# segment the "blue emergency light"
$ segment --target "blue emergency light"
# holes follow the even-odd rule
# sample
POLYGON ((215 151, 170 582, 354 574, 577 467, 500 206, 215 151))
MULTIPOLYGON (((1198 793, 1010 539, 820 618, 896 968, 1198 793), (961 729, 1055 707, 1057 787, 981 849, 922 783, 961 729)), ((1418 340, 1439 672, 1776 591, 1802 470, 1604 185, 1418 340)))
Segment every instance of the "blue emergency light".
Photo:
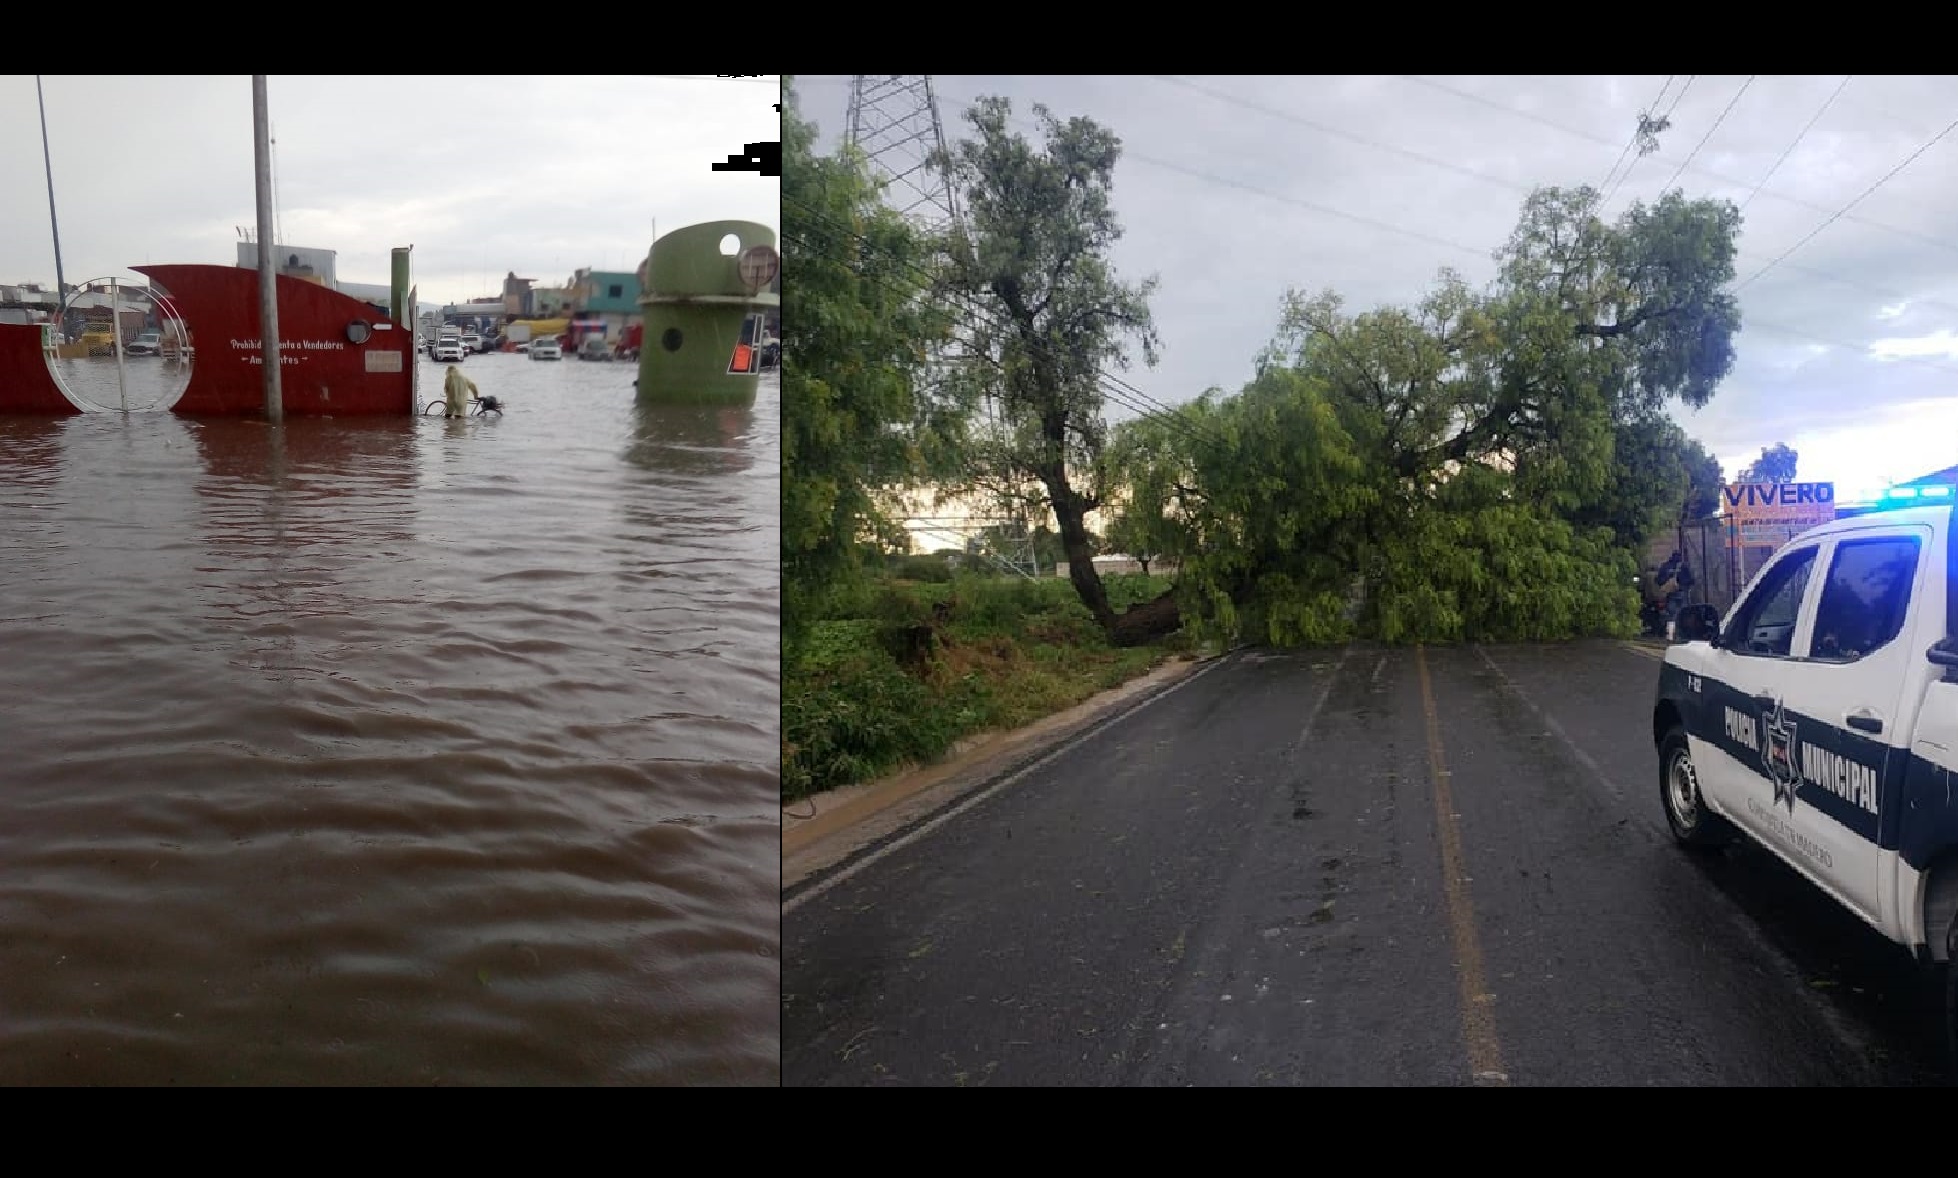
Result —
POLYGON ((1955 488, 1947 484, 1924 484, 1917 485, 1893 486, 1884 491, 1877 505, 1877 509, 1911 506, 1927 502, 1951 502, 1955 488))

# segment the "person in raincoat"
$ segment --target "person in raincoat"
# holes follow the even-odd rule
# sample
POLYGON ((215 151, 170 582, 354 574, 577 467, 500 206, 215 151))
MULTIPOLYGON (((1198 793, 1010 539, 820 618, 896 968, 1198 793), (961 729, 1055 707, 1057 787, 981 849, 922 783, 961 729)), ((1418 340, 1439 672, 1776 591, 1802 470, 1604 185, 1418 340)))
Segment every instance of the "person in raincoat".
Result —
POLYGON ((454 365, 449 365, 444 386, 446 401, 445 418, 458 418, 466 416, 468 398, 480 395, 477 386, 454 365))

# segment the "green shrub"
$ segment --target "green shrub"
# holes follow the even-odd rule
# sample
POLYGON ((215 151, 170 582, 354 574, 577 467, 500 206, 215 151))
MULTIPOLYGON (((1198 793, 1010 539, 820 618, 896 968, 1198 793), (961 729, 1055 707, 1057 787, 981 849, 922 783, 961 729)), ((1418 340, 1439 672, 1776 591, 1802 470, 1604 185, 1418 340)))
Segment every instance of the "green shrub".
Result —
POLYGON ((927 583, 948 583, 954 578, 954 569, 944 556, 911 554, 891 558, 888 569, 892 576, 912 581, 927 583))
POLYGON ((941 754, 959 734, 924 682, 905 673, 879 643, 875 625, 830 623, 811 646, 821 645, 824 657, 810 659, 786 671, 783 698, 783 794, 792 798, 874 777, 905 762, 929 760, 941 754))

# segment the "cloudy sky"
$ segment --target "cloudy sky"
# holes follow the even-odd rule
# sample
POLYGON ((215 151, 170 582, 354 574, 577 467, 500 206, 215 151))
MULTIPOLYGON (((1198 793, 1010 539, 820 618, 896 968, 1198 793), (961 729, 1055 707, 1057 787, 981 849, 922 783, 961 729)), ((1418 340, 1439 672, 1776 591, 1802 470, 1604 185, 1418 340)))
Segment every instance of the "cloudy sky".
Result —
MULTIPOLYGON (((712 76, 271 76, 267 82, 277 234, 285 243, 335 251, 341 281, 386 285, 393 247, 414 246, 414 277, 423 303, 461 302, 499 293, 506 272, 559 286, 578 268, 634 271, 650 247, 652 234, 703 221, 739 218, 779 228, 780 178, 711 169, 752 142, 779 141, 779 78, 723 79, 712 76)), ((63 275, 69 283, 114 276, 134 280, 130 267, 147 263, 237 263, 238 227, 257 231, 255 132, 251 76, 43 76, 6 75, 0 80, 0 207, 0 284, 55 283, 56 261, 49 205, 49 162, 63 275), (47 153, 43 149, 39 99, 45 100, 47 153)))
MULTIPOLYGON (((1958 198, 1958 118, 1958 80, 1948 76, 943 76, 932 78, 949 138, 970 133, 962 113, 981 95, 1010 97, 1020 131, 1033 137, 1032 103, 1102 121, 1125 141, 1113 198, 1126 234, 1114 258, 1125 277, 1160 276, 1154 311, 1165 344, 1163 363, 1122 377, 1158 403, 1177 404, 1214 385, 1238 390, 1272 331, 1287 287, 1340 290, 1354 309, 1416 301, 1444 265, 1480 285, 1495 274, 1490 253, 1508 237, 1531 186, 1592 184, 1608 190, 1607 217, 1676 185, 1695 197, 1727 197, 1745 210, 1737 266, 1744 325, 1736 369, 1704 411, 1678 410, 1680 423, 1723 461, 1730 479, 1765 446, 1785 441, 1800 452, 1799 478, 1832 481, 1845 502, 1958 461, 1958 198), (1627 152, 1641 110, 1656 109, 1672 121, 1652 155, 1627 152)), ((799 106, 831 148, 847 130, 849 76, 797 76, 799 106)))

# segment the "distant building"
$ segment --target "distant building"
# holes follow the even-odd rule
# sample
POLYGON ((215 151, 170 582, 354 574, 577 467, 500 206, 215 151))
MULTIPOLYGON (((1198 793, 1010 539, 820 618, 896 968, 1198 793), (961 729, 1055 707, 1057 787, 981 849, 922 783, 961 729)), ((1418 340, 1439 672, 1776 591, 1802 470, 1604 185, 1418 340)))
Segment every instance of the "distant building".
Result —
POLYGON ((0 285, 0 323, 25 324, 50 322, 59 307, 60 299, 54 292, 46 290, 37 284, 0 285))
MULTIPOLYGON (((316 284, 360 300, 373 307, 384 317, 390 312, 392 301, 392 287, 388 284, 340 282, 337 277, 337 252, 332 250, 279 244, 273 251, 276 272, 281 275, 316 284)), ((236 248, 239 268, 256 269, 259 264, 258 245, 252 242, 238 242, 236 248)))
MULTIPOLYGON (((112 315, 118 322, 121 334, 126 338, 132 337, 151 325, 154 303, 153 296, 143 287, 118 285, 113 298, 106 283, 96 283, 83 290, 71 293, 68 300, 68 316, 70 320, 96 321, 106 324, 112 315)), ((69 327, 69 334, 78 334, 72 321, 69 327)))
POLYGON ((573 292, 567 288, 538 287, 527 292, 530 303, 525 317, 547 319, 569 317, 573 309, 573 292))
MULTIPOLYGON (((315 283, 334 290, 340 290, 335 270, 336 251, 286 245, 274 246, 273 255, 276 272, 285 276, 315 283)), ((237 265, 242 268, 257 269, 259 265, 258 244, 251 242, 238 242, 237 247, 237 265)))
POLYGON ((517 277, 513 271, 507 273, 503 286, 502 306, 505 319, 531 318, 536 312, 531 298, 535 279, 517 277))
POLYGON ((570 288, 574 335, 600 333, 609 341, 619 341, 629 326, 643 321, 639 305, 641 282, 638 274, 580 269, 573 277, 570 288))
MULTIPOLYGON (((1134 557, 1122 554, 1093 555, 1091 561, 1096 573, 1103 576, 1126 574, 1138 574, 1144 571, 1143 562, 1134 557)), ((1152 575, 1172 576, 1179 570, 1176 561, 1166 559, 1153 559, 1148 562, 1148 572, 1152 575)), ((1053 575, 1058 578, 1071 576, 1069 565, 1065 560, 1055 563, 1053 575)))

